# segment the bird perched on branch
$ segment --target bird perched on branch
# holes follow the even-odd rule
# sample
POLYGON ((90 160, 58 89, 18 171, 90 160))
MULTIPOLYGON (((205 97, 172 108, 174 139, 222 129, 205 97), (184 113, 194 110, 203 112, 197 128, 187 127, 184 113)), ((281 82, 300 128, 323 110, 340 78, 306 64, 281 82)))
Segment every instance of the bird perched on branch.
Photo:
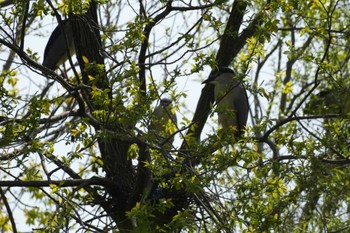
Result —
POLYGON ((72 28, 69 19, 62 21, 62 24, 57 26, 52 33, 49 39, 45 49, 44 54, 43 66, 44 66, 52 70, 55 70, 68 59, 68 53, 71 57, 75 52, 72 28), (69 54, 68 51, 66 51, 69 50, 69 54))
POLYGON ((320 141, 325 148, 325 156, 338 156, 343 154, 348 154, 350 150, 349 135, 349 126, 348 115, 350 111, 349 91, 347 89, 337 88, 329 89, 320 91, 319 93, 311 96, 309 101, 306 106, 303 110, 304 114, 311 116, 323 117, 323 132, 319 129, 314 133, 320 141))
POLYGON ((161 142, 165 142, 166 148, 170 148, 174 140, 173 132, 174 133, 175 133, 177 129, 177 119, 171 100, 167 98, 163 98, 162 100, 161 98, 159 105, 155 108, 153 113, 154 117, 153 118, 150 125, 150 130, 154 131, 156 135, 157 140, 161 142))
POLYGON ((312 115, 335 114, 346 114, 350 112, 350 101, 348 101, 348 99, 349 95, 347 91, 341 90, 323 90, 317 94, 312 96, 304 109, 304 113, 308 115, 312 115))
POLYGON ((218 114, 218 121, 220 126, 224 129, 232 128, 235 132, 235 137, 239 138, 243 135, 243 131, 246 125, 248 116, 249 106, 247 95, 246 91, 240 80, 234 77, 234 73, 233 70, 227 67, 220 67, 211 74, 208 79, 203 82, 204 83, 214 84, 214 94, 216 105, 217 103, 216 111, 218 114))

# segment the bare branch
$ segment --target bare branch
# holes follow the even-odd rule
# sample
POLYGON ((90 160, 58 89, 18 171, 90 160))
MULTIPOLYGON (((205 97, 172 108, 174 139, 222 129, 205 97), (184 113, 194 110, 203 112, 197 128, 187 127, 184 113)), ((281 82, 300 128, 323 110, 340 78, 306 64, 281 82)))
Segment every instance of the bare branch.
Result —
POLYGON ((2 0, 4 1, 0 1, 0 8, 8 6, 14 4, 13 0, 2 0))
POLYGON ((150 33, 153 28, 156 24, 159 21, 166 17, 172 10, 172 9, 171 5, 173 1, 171 0, 169 1, 168 1, 167 5, 164 11, 159 14, 146 25, 143 31, 143 33, 145 37, 141 46, 139 55, 138 60, 140 69, 139 72, 139 77, 141 85, 140 86, 140 93, 143 93, 143 96, 146 92, 146 71, 145 66, 146 54, 148 46, 149 39, 150 33))
POLYGON ((89 179, 83 179, 61 180, 43 180, 23 181, 17 180, 11 181, 1 180, 0 183, 0 187, 49 187, 53 185, 55 185, 61 187, 72 187, 79 186, 83 188, 84 187, 93 185, 97 185, 107 187, 111 186, 113 183, 108 179, 100 177, 95 176, 89 179))
POLYGON ((9 218, 11 223, 13 232, 16 233, 17 233, 17 229, 15 221, 13 215, 11 208, 8 202, 5 194, 2 188, 0 186, 0 195, 2 200, 5 205, 9 218))

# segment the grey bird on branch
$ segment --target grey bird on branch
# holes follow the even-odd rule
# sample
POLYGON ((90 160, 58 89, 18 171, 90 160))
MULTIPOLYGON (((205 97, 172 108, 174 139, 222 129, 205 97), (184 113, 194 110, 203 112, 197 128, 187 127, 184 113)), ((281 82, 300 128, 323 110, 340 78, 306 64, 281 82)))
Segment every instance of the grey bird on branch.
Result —
POLYGON ((157 140, 161 142, 167 141, 166 142, 165 144, 167 148, 170 148, 174 140, 174 136, 173 133, 175 133, 177 129, 177 119, 171 100, 167 98, 162 98, 164 99, 161 99, 159 104, 154 110, 153 114, 153 118, 150 125, 150 130, 152 130, 156 136, 157 140))
POLYGON ((75 49, 74 45, 73 34, 71 24, 69 20, 63 20, 61 25, 57 25, 57 26, 52 33, 47 43, 44 54, 43 66, 44 66, 52 70, 55 70, 68 59, 68 54, 71 56, 75 53, 75 49), (67 48, 70 52, 68 53, 67 48))
POLYGON ((214 96, 216 104, 216 111, 218 114, 218 121, 220 126, 225 130, 229 129, 233 130, 236 139, 240 138, 243 134, 247 122, 249 107, 248 99, 246 91, 240 80, 235 77, 233 70, 227 67, 220 67, 216 70, 214 70, 207 80, 202 83, 209 84, 214 84, 214 96))

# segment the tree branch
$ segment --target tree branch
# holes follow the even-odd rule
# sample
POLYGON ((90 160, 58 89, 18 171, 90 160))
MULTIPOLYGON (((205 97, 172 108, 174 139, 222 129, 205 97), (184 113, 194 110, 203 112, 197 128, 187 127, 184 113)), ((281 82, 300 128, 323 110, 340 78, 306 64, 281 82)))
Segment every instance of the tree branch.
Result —
POLYGON ((13 0, 2 0, 4 1, 0 1, 0 8, 8 6, 14 4, 13 0))
POLYGON ((172 10, 172 6, 171 5, 173 1, 171 0, 169 1, 168 1, 167 5, 164 11, 159 14, 146 25, 143 31, 143 33, 145 37, 142 43, 138 59, 140 70, 139 69, 140 89, 140 93, 143 95, 147 94, 146 93, 146 70, 145 66, 146 54, 148 46, 149 38, 151 31, 156 24, 158 22, 162 19, 166 17, 172 10))
MULTIPOLYGON (((285 85, 291 80, 292 76, 292 70, 293 66, 298 59, 299 59, 301 55, 305 53, 306 48, 309 47, 309 46, 311 42, 314 37, 312 36, 310 36, 301 47, 296 50, 296 54, 290 58, 287 62, 286 67, 286 76, 283 82, 284 86, 285 85)), ((284 113, 285 111, 287 96, 287 94, 282 93, 281 100, 280 109, 281 113, 284 113)))
POLYGON ((113 185, 113 182, 112 182, 108 179, 100 177, 95 176, 89 179, 84 179, 62 180, 36 180, 30 181, 12 180, 14 181, 6 180, 1 180, 0 183, 0 187, 49 187, 53 185, 55 185, 61 187, 73 187, 77 186, 84 187, 92 185, 98 185, 106 187, 113 185))
POLYGON ((11 208, 8 202, 5 194, 2 188, 0 186, 0 195, 2 200, 5 205, 6 209, 8 213, 8 216, 10 220, 12 227, 13 232, 16 233, 17 233, 16 223, 15 222, 11 208))

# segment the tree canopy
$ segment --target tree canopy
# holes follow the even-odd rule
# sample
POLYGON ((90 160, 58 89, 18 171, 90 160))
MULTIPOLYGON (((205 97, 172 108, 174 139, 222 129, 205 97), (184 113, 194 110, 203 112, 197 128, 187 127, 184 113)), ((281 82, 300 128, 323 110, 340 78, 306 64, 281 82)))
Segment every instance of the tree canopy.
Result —
POLYGON ((31 1, 4 0, 0 2, 0 52, 1 56, 0 95, 0 232, 18 232, 31 230, 41 232, 330 232, 348 232, 350 227, 349 145, 349 110, 350 3, 344 0, 222 1, 115 1, 111 0, 31 1), (234 138, 232 129, 219 129, 212 85, 200 85, 219 66, 234 68, 236 79, 240 80, 248 92, 250 108, 248 124, 241 139, 234 138), (67 18, 71 24, 76 55, 69 54, 69 59, 55 71, 42 65, 45 45, 37 52, 37 41, 47 41, 56 26, 61 27, 67 18), (164 98, 170 99, 172 104, 168 108, 169 120, 160 120, 153 112, 164 98), (165 132, 159 132, 152 125, 161 121, 165 132), (199 93, 199 99, 190 98, 192 92, 199 93))

